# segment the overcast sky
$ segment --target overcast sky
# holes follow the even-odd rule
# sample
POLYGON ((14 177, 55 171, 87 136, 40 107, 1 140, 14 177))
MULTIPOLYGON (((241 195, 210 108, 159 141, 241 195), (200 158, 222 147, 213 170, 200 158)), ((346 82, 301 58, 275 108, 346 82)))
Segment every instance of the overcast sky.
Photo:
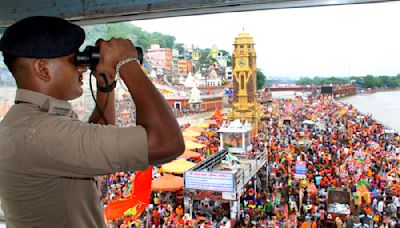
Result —
POLYGON ((196 45, 202 48, 209 48, 214 44, 227 51, 232 52, 234 39, 243 29, 251 35, 256 43, 257 65, 269 77, 288 77, 297 78, 301 76, 346 76, 350 75, 363 76, 370 74, 377 76, 382 75, 395 75, 400 73, 400 2, 389 2, 386 3, 320 7, 228 13, 136 21, 132 23, 149 32, 159 32, 175 36, 177 42, 196 45))

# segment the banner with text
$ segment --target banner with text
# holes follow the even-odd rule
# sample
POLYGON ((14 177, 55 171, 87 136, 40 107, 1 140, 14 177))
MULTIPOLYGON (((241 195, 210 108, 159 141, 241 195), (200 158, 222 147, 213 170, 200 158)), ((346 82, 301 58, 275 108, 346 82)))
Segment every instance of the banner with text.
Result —
POLYGON ((185 189, 207 190, 211 191, 228 192, 234 192, 234 177, 232 173, 210 172, 203 172, 189 171, 184 172, 185 177, 184 179, 185 185, 185 189))
POLYGON ((306 167, 307 163, 304 161, 297 161, 295 167, 295 178, 303 179, 306 178, 306 167))

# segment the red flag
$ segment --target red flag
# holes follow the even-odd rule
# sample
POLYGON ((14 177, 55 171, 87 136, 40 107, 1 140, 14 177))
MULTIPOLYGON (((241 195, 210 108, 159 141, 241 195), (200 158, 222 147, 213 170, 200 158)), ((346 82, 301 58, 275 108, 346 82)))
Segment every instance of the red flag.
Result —
POLYGON ((136 172, 134 183, 134 188, 131 194, 127 197, 125 199, 117 200, 110 202, 104 210, 106 220, 113 220, 124 216, 124 212, 133 207, 131 216, 136 217, 140 215, 150 202, 151 189, 152 175, 152 166, 149 166, 146 171, 136 172))
POLYGON ((147 170, 142 172, 136 172, 136 174, 134 182, 134 188, 132 193, 133 197, 135 197, 148 204, 150 203, 151 190, 152 178, 152 166, 149 166, 147 170))

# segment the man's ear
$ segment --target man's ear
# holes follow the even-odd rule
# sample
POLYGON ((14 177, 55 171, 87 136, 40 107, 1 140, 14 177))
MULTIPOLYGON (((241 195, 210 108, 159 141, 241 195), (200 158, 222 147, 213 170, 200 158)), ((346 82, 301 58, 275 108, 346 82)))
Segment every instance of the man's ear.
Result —
POLYGON ((33 64, 33 70, 36 76, 42 80, 42 81, 49 82, 51 78, 49 71, 49 61, 45 59, 34 59, 33 64))

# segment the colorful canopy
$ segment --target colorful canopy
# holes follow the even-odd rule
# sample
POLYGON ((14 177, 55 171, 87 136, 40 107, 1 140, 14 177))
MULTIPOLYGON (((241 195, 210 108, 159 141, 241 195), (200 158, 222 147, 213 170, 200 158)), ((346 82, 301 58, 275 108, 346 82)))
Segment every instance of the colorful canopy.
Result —
POLYGON ((189 150, 198 149, 203 148, 204 146, 203 144, 192 142, 194 141, 185 141, 185 148, 189 150))
POLYGON ((179 158, 198 158, 202 155, 200 153, 188 150, 186 150, 183 154, 178 157, 179 158))
POLYGON ((188 130, 186 129, 182 132, 183 136, 196 137, 201 135, 201 133, 191 130, 188 130))
POLYGON ((162 176, 159 178, 155 179, 152 181, 151 190, 154 191, 174 191, 182 189, 184 184, 184 180, 182 177, 171 175, 173 174, 169 174, 162 176))
POLYGON ((217 124, 216 120, 210 119, 208 120, 204 120, 203 122, 210 125, 216 125, 217 124))
POLYGON ((201 133, 202 132, 204 132, 204 128, 203 128, 196 126, 191 126, 186 129, 189 130, 201 133))
POLYGON ((175 160, 171 162, 163 165, 162 164, 160 171, 163 172, 173 173, 178 174, 182 174, 187 170, 194 167, 197 164, 184 160, 175 160))
POLYGON ((196 126, 202 128, 208 128, 210 124, 204 122, 200 122, 195 124, 192 126, 196 126))

